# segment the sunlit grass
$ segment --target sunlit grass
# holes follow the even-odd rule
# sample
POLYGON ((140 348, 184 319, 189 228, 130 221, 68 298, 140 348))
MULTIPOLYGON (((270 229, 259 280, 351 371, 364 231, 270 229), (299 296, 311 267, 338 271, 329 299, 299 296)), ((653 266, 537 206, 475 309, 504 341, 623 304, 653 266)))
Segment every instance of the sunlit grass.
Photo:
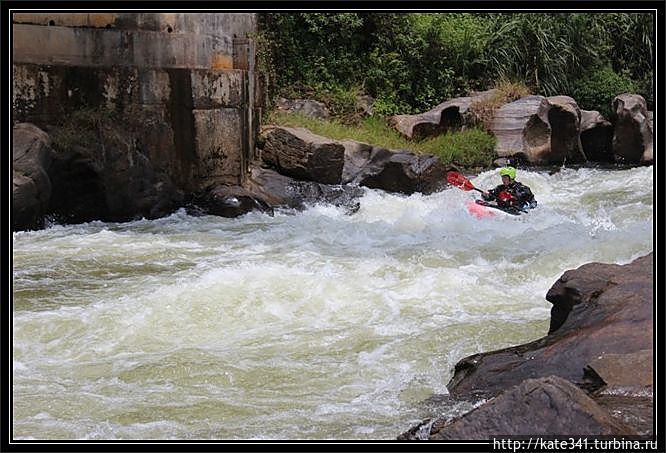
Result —
POLYGON ((376 116, 368 117, 355 125, 346 125, 340 122, 315 119, 304 115, 279 112, 272 112, 265 121, 265 124, 305 128, 315 134, 337 140, 353 140, 393 150, 401 150, 421 154, 435 154, 446 164, 452 164, 466 166, 490 166, 493 160, 497 157, 494 151, 495 139, 490 133, 478 128, 470 128, 460 131, 443 134, 436 137, 422 140, 410 140, 401 135, 398 131, 389 126, 385 119, 376 116))

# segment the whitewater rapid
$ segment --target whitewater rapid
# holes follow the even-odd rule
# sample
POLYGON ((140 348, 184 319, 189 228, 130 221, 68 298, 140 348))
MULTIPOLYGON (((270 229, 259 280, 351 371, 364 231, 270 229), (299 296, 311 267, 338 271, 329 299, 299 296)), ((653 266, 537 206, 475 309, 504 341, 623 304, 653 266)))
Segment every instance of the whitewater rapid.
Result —
MULTIPOLYGON (((452 188, 430 195, 397 195, 367 188, 354 215, 332 206, 313 206, 301 212, 252 213, 233 219, 210 216, 194 217, 181 210, 166 218, 122 223, 92 222, 13 234, 12 329, 13 381, 12 426, 15 439, 262 439, 392 439, 430 415, 452 415, 466 409, 453 405, 435 408, 423 402, 434 394, 444 394, 456 362, 468 355, 528 342, 546 335, 551 305, 544 295, 565 271, 593 261, 624 264, 653 250, 653 166, 628 169, 563 168, 558 172, 519 171, 517 179, 532 188, 540 206, 525 216, 478 219, 468 213, 464 204, 479 194, 452 188)), ((471 179, 475 186, 489 189, 500 182, 496 171, 486 171, 471 179)))

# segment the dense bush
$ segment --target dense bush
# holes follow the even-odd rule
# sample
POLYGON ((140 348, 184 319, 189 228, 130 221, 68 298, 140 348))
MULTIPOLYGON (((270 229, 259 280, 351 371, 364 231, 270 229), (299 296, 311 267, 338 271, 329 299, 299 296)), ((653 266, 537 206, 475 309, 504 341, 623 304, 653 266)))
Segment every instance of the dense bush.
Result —
POLYGON ((603 68, 594 70, 582 76, 574 85, 572 92, 572 96, 577 102, 580 108, 587 110, 597 110, 608 119, 611 112, 611 105, 613 98, 619 94, 626 93, 633 93, 637 91, 637 83, 627 76, 618 74, 610 67, 603 68))
MULTIPOLYGON (((623 86, 618 80, 632 80, 651 106, 654 42, 653 15, 648 13, 591 13, 260 13, 260 26, 259 51, 260 66, 270 77, 269 93, 275 96, 301 97, 306 95, 321 100, 334 100, 334 109, 348 115, 352 108, 351 97, 362 92, 376 98, 375 112, 380 115, 423 112, 450 98, 491 87, 499 80, 522 82, 534 93, 545 95, 583 93, 594 87, 598 80, 605 78, 615 83, 613 87, 623 86), (620 79, 615 78, 604 68, 610 68, 620 79)), ((606 91, 595 100, 588 96, 584 102, 596 103, 603 100, 610 92, 606 91)))
POLYGON ((452 163, 463 166, 482 166, 489 167, 497 156, 494 149, 496 141, 495 137, 482 129, 472 128, 455 133, 444 134, 431 140, 430 146, 432 147, 434 154, 437 154, 443 162, 452 163))

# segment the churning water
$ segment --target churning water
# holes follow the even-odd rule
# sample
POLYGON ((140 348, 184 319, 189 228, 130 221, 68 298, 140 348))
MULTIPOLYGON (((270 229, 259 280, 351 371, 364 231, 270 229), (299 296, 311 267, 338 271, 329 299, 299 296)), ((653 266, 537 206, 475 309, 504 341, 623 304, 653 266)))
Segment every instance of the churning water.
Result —
MULTIPOLYGON (((456 362, 468 355, 527 342, 546 335, 551 304, 544 299, 547 291, 565 271, 591 261, 625 264, 653 250, 653 167, 621 170, 563 168, 559 173, 519 171, 518 179, 532 188, 540 207, 524 216, 478 219, 468 214, 464 203, 479 194, 452 188, 430 195, 401 196, 367 189, 358 212, 350 216, 332 206, 315 206, 303 212, 253 213, 235 219, 189 216, 183 211, 159 220, 61 226, 13 235, 13 438, 22 439, 392 439, 429 415, 452 415, 459 407, 430 408, 422 402, 434 394, 444 394, 456 362)), ((500 179, 494 170, 471 179, 477 187, 493 188, 500 179)))

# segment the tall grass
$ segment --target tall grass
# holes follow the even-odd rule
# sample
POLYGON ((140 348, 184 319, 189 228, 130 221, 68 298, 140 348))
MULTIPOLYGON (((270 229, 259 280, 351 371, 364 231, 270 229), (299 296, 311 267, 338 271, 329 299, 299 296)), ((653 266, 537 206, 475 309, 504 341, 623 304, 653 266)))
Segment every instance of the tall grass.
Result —
POLYGON ((512 82, 504 80, 497 83, 494 87, 495 91, 490 97, 473 102, 470 109, 488 130, 494 115, 494 111, 503 105, 532 94, 530 90, 523 82, 512 82))
POLYGON ((338 121, 327 121, 315 119, 299 114, 291 114, 280 112, 272 112, 263 123, 292 127, 303 127, 315 134, 337 140, 353 140, 393 150, 403 150, 419 154, 435 154, 446 164, 474 167, 486 167, 491 165, 496 156, 494 151, 495 139, 492 135, 482 129, 472 128, 457 132, 451 132, 429 139, 418 141, 411 141, 404 137, 389 125, 382 117, 372 116, 364 119, 355 125, 346 125, 338 121))

